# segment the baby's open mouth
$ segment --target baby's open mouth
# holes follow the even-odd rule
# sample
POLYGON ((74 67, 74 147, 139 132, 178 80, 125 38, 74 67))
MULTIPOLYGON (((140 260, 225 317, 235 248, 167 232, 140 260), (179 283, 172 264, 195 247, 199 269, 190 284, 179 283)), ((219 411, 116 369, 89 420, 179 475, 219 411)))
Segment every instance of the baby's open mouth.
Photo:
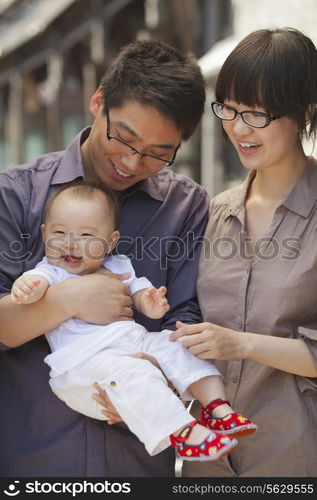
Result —
POLYGON ((82 260, 82 257, 79 257, 71 255, 66 255, 64 258, 64 260, 68 263, 76 263, 82 260))

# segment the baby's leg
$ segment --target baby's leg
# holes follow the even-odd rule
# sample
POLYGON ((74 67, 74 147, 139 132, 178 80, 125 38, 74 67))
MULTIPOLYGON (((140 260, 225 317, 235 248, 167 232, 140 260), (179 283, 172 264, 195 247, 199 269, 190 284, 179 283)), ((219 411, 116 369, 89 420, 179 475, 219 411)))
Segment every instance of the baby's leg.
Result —
MULTIPOLYGON (((225 391, 222 377, 218 376, 210 376, 201 379, 193 383, 189 386, 189 390, 198 401, 205 407, 213 401, 217 399, 226 400, 225 391)), ((213 417, 221 418, 233 412, 232 407, 227 403, 225 403, 216 407, 213 411, 213 417)))
POLYGON ((203 425, 216 432, 220 432, 231 436, 240 437, 247 436, 254 433, 257 428, 253 421, 235 412, 231 407, 228 400, 226 401, 223 381, 221 377, 214 376, 204 378, 190 385, 190 390, 195 398, 201 402, 202 408, 200 421, 203 425))
POLYGON ((101 412, 102 407, 96 403, 92 396, 95 391, 93 384, 97 382, 106 391, 114 406, 131 431, 144 443, 149 454, 154 455, 171 445, 169 436, 176 431, 183 428, 190 423, 193 419, 180 400, 168 386, 165 378, 161 371, 155 367, 149 361, 121 355, 114 356, 105 350, 77 368, 67 375, 68 379, 64 377, 63 388, 61 380, 57 377, 50 382, 55 384, 55 391, 72 409, 98 419, 106 419, 101 412), (56 389, 60 390, 59 395, 56 389))
POLYGON ((257 427, 252 421, 233 411, 228 401, 226 401, 225 392, 222 377, 214 365, 209 361, 200 359, 193 355, 179 342, 170 342, 169 339, 171 332, 166 330, 159 332, 147 333, 143 340, 144 351, 156 358, 164 374, 173 384, 179 392, 183 400, 198 399, 203 405, 200 422, 205 426, 212 430, 234 435, 248 435, 254 432, 257 427))
POLYGON ((197 398, 192 393, 190 389, 193 383, 205 378, 216 378, 220 380, 218 384, 220 388, 221 374, 210 361, 200 359, 192 354, 179 342, 171 342, 169 339, 171 331, 165 330, 164 331, 147 333, 143 340, 143 351, 155 357, 167 379, 173 384, 180 394, 183 400, 191 400, 197 398))

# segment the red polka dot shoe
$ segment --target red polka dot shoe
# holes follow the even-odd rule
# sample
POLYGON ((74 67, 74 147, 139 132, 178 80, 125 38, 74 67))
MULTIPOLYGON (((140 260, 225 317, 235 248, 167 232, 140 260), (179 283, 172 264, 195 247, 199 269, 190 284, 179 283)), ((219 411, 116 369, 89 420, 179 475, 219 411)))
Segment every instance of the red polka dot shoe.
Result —
POLYGON ((213 431, 225 435, 229 435, 232 437, 243 437, 254 433, 257 429, 257 427, 253 421, 237 413, 231 413, 221 418, 212 417, 212 413, 214 409, 223 404, 230 404, 229 402, 221 399, 216 399, 210 403, 205 407, 202 408, 201 413, 201 417, 200 424, 207 427, 213 431))
POLYGON ((215 461, 229 454, 231 450, 237 446, 238 442, 235 440, 221 434, 212 432, 203 442, 197 445, 190 445, 185 443, 189 436, 193 427, 199 423, 195 420, 183 429, 177 437, 170 435, 171 445, 177 448, 178 457, 183 460, 190 461, 215 461))

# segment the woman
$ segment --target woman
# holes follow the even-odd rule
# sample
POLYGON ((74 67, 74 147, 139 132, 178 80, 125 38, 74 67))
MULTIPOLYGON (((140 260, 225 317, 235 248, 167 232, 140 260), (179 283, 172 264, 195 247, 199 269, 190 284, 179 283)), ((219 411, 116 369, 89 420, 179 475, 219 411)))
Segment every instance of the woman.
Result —
MULTIPOLYGON (((190 462, 183 466, 183 476, 243 476, 310 477, 317 476, 317 210, 317 160, 305 155, 302 144, 304 136, 315 137, 317 124, 317 52, 311 40, 295 29, 258 30, 243 39, 225 61, 216 83, 216 102, 211 104, 214 114, 222 120, 223 131, 235 148, 242 164, 248 170, 248 177, 242 184, 216 196, 211 205, 209 222, 205 235, 205 245, 201 257, 198 285, 198 297, 205 323, 193 325, 177 324, 178 330, 171 335, 173 340, 180 339, 191 352, 203 359, 213 359, 224 377, 227 397, 239 412, 250 416, 258 424, 258 431, 249 438, 241 440, 228 459, 213 463, 190 462)), ((193 413, 199 418, 200 409, 197 403, 193 413)))

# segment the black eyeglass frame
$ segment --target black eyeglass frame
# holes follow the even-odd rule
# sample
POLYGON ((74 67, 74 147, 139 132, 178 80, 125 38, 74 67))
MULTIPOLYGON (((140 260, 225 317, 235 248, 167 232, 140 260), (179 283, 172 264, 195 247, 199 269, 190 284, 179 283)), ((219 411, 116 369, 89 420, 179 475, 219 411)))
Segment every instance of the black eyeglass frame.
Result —
POLYGON ((146 153, 142 153, 139 151, 133 146, 132 146, 126 142, 119 138, 115 137, 110 134, 110 119, 109 110, 110 109, 106 108, 107 128, 106 132, 107 134, 107 138, 109 141, 113 139, 121 143, 129 148, 131 152, 131 155, 139 154, 141 158, 142 159, 147 157, 155 159, 161 162, 162 164, 162 168, 171 166, 174 162, 176 157, 177 152, 181 145, 181 143, 180 142, 174 151, 174 153, 172 158, 169 162, 161 158, 151 154, 146 153))
POLYGON ((211 103, 211 107, 212 111, 216 117, 222 120, 227 121, 232 121, 238 116, 236 115, 240 115, 244 123, 254 128, 265 128, 273 121, 277 119, 281 118, 281 116, 270 115, 269 113, 258 111, 247 110, 240 112, 238 111, 234 108, 225 104, 220 102, 215 101, 211 103), (262 116, 266 118, 266 122, 263 126, 259 126, 251 124, 244 118, 244 115, 248 113, 255 113, 260 116, 262 116), (215 111, 213 106, 220 105, 234 112, 234 116, 231 118, 226 118, 220 117, 215 111))

